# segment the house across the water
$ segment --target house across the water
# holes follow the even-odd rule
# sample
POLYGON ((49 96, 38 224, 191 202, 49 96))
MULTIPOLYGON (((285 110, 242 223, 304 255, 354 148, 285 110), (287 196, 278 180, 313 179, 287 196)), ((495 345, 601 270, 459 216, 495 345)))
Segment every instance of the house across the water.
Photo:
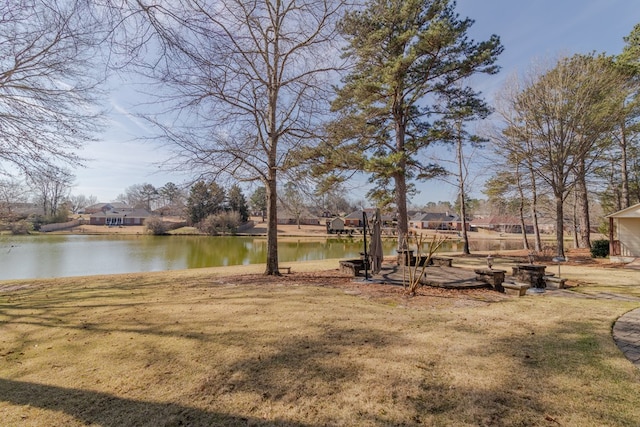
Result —
POLYGON ((89 224, 92 225, 121 226, 134 225, 143 225, 145 220, 152 215, 145 209, 132 208, 123 203, 106 203, 102 204, 94 205, 88 208, 91 212, 84 211, 90 213, 89 224))
MULTIPOLYGON (((438 213, 433 212, 427 213, 419 212, 412 217, 409 221, 409 227, 417 229, 445 230, 462 231, 462 222, 459 216, 448 212, 438 213)), ((467 229, 469 229, 469 225, 467 222, 467 229)))

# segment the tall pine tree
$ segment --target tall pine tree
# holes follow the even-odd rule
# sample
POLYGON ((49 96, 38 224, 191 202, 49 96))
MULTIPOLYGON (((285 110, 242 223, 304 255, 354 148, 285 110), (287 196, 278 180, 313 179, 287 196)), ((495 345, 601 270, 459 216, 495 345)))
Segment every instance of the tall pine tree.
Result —
POLYGON ((395 203, 398 214, 398 237, 401 245, 408 231, 407 193, 411 191, 413 180, 430 178, 444 170, 439 165, 422 163, 420 154, 432 143, 442 139, 437 122, 444 117, 438 110, 440 97, 477 97, 475 93, 459 83, 475 73, 495 73, 499 68, 494 64, 502 49, 499 39, 495 34, 487 41, 477 43, 467 38, 467 32, 474 21, 460 18, 454 11, 455 3, 445 0, 370 0, 364 9, 348 13, 341 22, 341 31, 349 43, 344 56, 354 59, 352 71, 344 79, 332 108, 339 116, 328 128, 328 144, 311 154, 312 159, 321 157, 321 167, 316 166, 316 172, 335 174, 345 170, 359 170, 370 174, 371 181, 377 185, 370 193, 381 205, 395 203))

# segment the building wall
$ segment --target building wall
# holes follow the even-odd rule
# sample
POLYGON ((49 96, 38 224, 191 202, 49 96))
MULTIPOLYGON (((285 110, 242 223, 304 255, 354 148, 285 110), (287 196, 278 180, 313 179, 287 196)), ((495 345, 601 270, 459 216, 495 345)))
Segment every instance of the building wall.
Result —
POLYGON ((335 218, 329 222, 329 228, 332 230, 344 230, 344 227, 345 223, 343 219, 339 218, 335 218))
POLYGON ((618 234, 617 238, 620 242, 621 248, 621 256, 627 256, 640 257, 640 218, 618 218, 618 234))
MULTIPOLYGON (((139 217, 110 217, 110 223, 115 223, 115 225, 143 225, 145 218, 139 217)), ((104 217, 97 217, 91 216, 89 223, 91 225, 106 225, 108 219, 104 217)))

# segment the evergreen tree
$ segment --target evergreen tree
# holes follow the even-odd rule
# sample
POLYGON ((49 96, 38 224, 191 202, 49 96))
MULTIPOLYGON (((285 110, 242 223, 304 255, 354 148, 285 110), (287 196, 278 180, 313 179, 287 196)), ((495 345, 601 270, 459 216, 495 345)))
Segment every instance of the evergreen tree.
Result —
POLYGON ((213 181, 208 184, 209 200, 210 205, 209 214, 216 214, 225 210, 227 205, 227 201, 226 192, 223 187, 222 187, 213 181))
POLYGON ((245 222, 249 219, 248 208, 247 203, 244 195, 241 189, 237 184, 231 187, 228 193, 228 207, 230 211, 239 213, 240 219, 241 222, 245 222))
POLYGON ((398 213, 398 237, 401 244, 408 231, 407 193, 411 191, 413 178, 426 179, 444 171, 437 165, 422 163, 419 155, 432 143, 441 139, 435 122, 441 117, 438 110, 439 100, 443 95, 461 98, 472 98, 477 95, 459 82, 476 73, 495 73, 499 68, 493 64, 502 50, 498 36, 493 36, 487 41, 477 43, 467 38, 467 31, 474 22, 469 19, 460 20, 454 10, 455 2, 428 0, 370 0, 365 7, 348 13, 341 23, 341 31, 350 43, 345 54, 355 60, 351 73, 345 77, 332 108, 340 115, 328 130, 328 145, 308 154, 316 166, 316 173, 328 173, 335 176, 334 170, 361 170, 369 173, 377 188, 369 195, 378 199, 381 204, 395 203, 398 213))
POLYGON ((193 224, 198 224, 209 214, 207 213, 208 207, 208 193, 206 183, 203 181, 198 181, 191 187, 189 196, 187 202, 188 217, 192 225, 193 224))
POLYGON ((224 189, 214 182, 208 184, 203 181, 197 181, 192 187, 187 202, 187 208, 189 220, 193 224, 198 224, 208 216, 220 212, 224 210, 225 194, 224 189))
POLYGON ((267 209, 267 201, 266 188, 262 186, 257 188, 251 196, 250 201, 251 207, 254 212, 260 212, 264 221, 264 216, 267 209))

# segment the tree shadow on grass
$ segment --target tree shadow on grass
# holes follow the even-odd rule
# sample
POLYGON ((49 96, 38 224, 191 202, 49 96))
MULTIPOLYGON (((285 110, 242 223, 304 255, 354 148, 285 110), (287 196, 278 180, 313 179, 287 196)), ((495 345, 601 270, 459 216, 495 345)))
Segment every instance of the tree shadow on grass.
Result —
MULTIPOLYGON (((364 363, 358 359, 357 355, 360 351, 366 354, 379 347, 384 348, 392 342, 394 346, 400 346, 405 343, 402 338, 386 336, 372 329, 346 326, 322 324, 323 331, 317 335, 304 336, 284 333, 276 342, 270 342, 271 349, 263 352, 258 349, 248 357, 240 358, 225 366, 219 366, 199 384, 199 392, 208 396, 218 396, 230 393, 248 393, 260 396, 266 401, 296 404, 302 409, 310 409, 318 399, 328 402, 346 387, 359 382, 364 363)), ((248 340, 249 336, 237 336, 235 341, 248 340)))
MULTIPOLYGON (((486 357, 487 367, 495 360, 507 362, 496 368, 496 381, 485 390, 470 389, 459 392, 478 406, 482 405, 485 418, 472 420, 480 425, 546 425, 550 422, 560 426, 578 419, 587 420, 594 425, 637 425, 638 391, 640 387, 627 371, 618 367, 614 360, 620 356, 614 348, 609 329, 602 327, 598 318, 597 319, 569 320, 543 328, 528 327, 515 328, 509 335, 493 340, 491 346, 472 347, 468 350, 471 357, 486 357)), ((429 389, 447 383, 438 379, 427 381, 416 406, 417 412, 432 412, 434 408, 426 407, 423 402, 429 402, 429 389)), ((454 402, 451 406, 444 409, 449 412, 461 411, 454 400, 442 399, 440 395, 440 401, 454 402)))
POLYGON ((163 403, 134 400, 94 391, 64 388, 60 387, 5 379, 0 379, 0 400, 16 405, 26 405, 46 410, 62 412, 87 425, 99 425, 105 427, 138 426, 217 426, 256 425, 277 425, 287 427, 305 427, 309 425, 280 419, 266 421, 251 417, 207 411, 201 409, 170 403, 163 403))

